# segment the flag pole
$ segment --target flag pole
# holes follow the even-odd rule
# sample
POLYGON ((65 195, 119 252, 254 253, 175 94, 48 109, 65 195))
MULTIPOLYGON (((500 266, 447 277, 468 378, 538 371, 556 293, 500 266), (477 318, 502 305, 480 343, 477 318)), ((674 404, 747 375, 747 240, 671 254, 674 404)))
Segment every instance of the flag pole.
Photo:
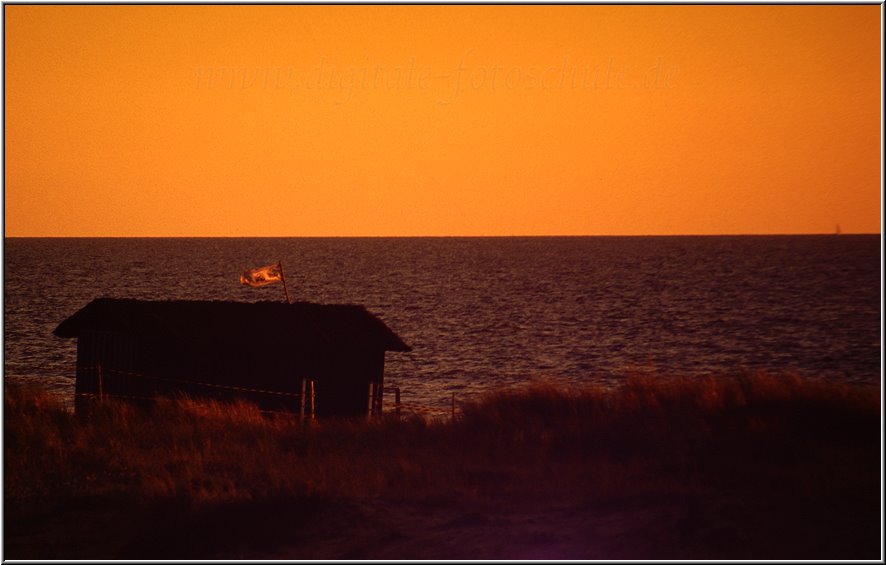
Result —
POLYGON ((278 266, 280 270, 281 278, 283 285, 284 291, 288 305, 292 303, 291 302, 286 283, 285 276, 282 265, 282 260, 278 260, 278 266))

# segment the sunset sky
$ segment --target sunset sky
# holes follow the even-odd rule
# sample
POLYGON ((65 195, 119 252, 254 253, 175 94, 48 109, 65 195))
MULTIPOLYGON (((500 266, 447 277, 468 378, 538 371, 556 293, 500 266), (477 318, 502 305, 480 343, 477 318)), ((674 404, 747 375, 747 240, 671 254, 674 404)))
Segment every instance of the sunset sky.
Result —
POLYGON ((224 6, 5 6, 5 236, 235 236, 588 235, 815 233, 879 233, 881 220, 880 5, 845 6, 224 6))

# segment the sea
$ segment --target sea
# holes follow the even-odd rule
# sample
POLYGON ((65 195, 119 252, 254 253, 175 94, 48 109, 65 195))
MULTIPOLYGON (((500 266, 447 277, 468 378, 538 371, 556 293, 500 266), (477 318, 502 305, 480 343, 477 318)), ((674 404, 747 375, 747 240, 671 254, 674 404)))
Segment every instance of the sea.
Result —
POLYGON ((399 387, 404 404, 444 412, 454 403, 475 400, 487 393, 542 380, 568 386, 591 384, 614 387, 632 375, 714 377, 761 371, 879 387, 882 367, 882 247, 880 235, 808 235, 796 236, 537 237, 340 238, 5 238, 3 252, 4 382, 35 382, 72 404, 77 341, 55 337, 52 332, 59 323, 97 297, 243 301, 286 300, 280 284, 257 288, 239 284, 242 271, 281 261, 292 300, 334 304, 362 304, 414 348, 408 353, 387 352, 385 387, 399 387))

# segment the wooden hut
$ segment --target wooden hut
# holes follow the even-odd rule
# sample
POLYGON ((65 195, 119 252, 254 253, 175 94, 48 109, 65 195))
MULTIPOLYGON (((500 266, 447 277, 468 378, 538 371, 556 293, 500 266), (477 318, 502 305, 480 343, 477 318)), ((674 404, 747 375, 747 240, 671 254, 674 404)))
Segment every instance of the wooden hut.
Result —
POLYGON ((385 351, 411 351, 410 347, 376 317, 359 305, 326 305, 309 303, 202 301, 150 301, 98 298, 62 322, 53 333, 60 338, 77 338, 76 405, 80 405, 92 398, 109 396, 140 398, 186 393, 193 396, 226 399, 242 398, 272 411, 311 411, 319 417, 336 416, 348 417, 382 412, 385 351))

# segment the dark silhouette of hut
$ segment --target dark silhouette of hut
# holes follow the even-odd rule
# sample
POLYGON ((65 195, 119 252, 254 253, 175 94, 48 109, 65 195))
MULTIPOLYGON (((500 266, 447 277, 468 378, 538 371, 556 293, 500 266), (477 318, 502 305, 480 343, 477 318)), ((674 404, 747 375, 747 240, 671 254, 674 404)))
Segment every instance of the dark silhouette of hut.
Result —
POLYGON ((186 393, 193 396, 230 400, 238 397, 255 403, 264 410, 300 412, 307 406, 318 416, 352 416, 380 413, 383 388, 385 351, 411 351, 395 333, 362 306, 272 302, 247 303, 223 301, 150 301, 98 298, 62 322, 53 332, 58 337, 77 338, 76 404, 80 406, 90 398, 110 396, 140 398, 186 393))

